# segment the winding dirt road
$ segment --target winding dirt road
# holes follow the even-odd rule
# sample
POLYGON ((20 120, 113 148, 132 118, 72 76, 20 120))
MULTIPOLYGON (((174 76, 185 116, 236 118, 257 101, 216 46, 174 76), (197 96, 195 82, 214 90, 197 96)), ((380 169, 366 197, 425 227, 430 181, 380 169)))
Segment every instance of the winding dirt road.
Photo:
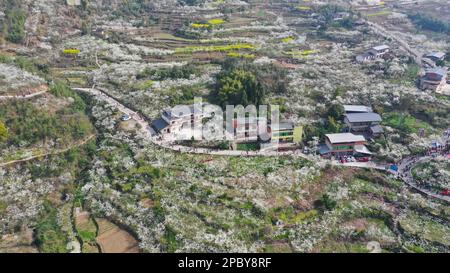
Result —
POLYGON ((55 155, 59 154, 64 153, 74 148, 82 146, 95 137, 95 134, 93 134, 88 137, 73 144, 68 147, 61 149, 54 150, 34 155, 26 158, 0 163, 0 167, 2 167, 18 163, 29 161, 34 159, 51 155, 55 155))

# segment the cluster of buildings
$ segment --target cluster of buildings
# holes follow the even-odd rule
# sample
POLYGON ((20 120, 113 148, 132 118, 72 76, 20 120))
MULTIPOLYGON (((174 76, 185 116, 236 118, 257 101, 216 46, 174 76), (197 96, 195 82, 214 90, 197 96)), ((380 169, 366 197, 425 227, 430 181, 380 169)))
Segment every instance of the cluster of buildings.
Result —
POLYGON ((350 155, 355 157, 358 160, 362 160, 366 161, 371 159, 372 154, 365 145, 367 144, 365 137, 361 135, 356 135, 352 133, 338 133, 334 134, 325 134, 325 144, 319 147, 319 152, 322 156, 327 157, 333 157, 337 158, 350 155))
MULTIPOLYGON (((325 143, 319 146, 319 150, 320 154, 325 157, 333 157, 337 158, 350 155, 359 160, 365 161, 370 160, 372 154, 366 146, 368 138, 376 137, 384 132, 380 124, 382 120, 380 115, 373 112, 372 107, 361 105, 344 105, 345 115, 344 117, 345 129, 343 133, 330 134, 325 134, 325 143)), ((266 117, 242 117, 233 119, 230 128, 224 131, 231 136, 234 143, 250 143, 259 142, 262 149, 270 149, 270 147, 275 147, 279 150, 288 149, 296 149, 302 140, 303 128, 296 126, 292 121, 284 121, 280 122, 276 125, 271 123, 266 117), (259 130, 264 126, 263 135, 259 130)), ((183 139, 190 139, 195 124, 202 124, 211 116, 206 116, 201 110, 195 106, 189 106, 189 111, 178 111, 175 109, 168 109, 164 110, 160 118, 153 121, 151 128, 152 134, 168 141, 183 139)), ((226 128, 225 122, 223 127, 226 128)))
POLYGON ((441 52, 433 52, 428 54, 427 54, 422 58, 422 62, 425 69, 425 75, 421 76, 419 84, 421 89, 424 90, 439 91, 444 88, 449 88, 450 80, 448 77, 448 68, 439 66, 437 62, 444 61, 447 53, 441 52))
POLYGON ((380 124, 382 120, 381 116, 378 114, 373 112, 372 108, 364 105, 344 105, 345 114, 344 118, 344 122, 346 126, 344 133, 328 134, 325 135, 325 143, 319 146, 319 153, 325 157, 333 157, 337 158, 350 155, 355 157, 356 160, 365 161, 370 160, 372 154, 366 146, 367 142, 366 138, 378 137, 384 132, 380 124))
POLYGON ((373 112, 372 108, 370 107, 359 105, 344 105, 344 109, 346 113, 344 118, 344 122, 348 131, 365 135, 369 137, 377 137, 384 132, 380 124, 382 120, 381 116, 378 114, 373 112))
MULTIPOLYGON (((438 63, 445 60, 446 53, 442 52, 431 52, 431 53, 424 55, 422 59, 422 64, 425 69, 425 73, 420 79, 419 84, 421 89, 424 90, 438 91, 439 93, 442 89, 446 89, 450 90, 450 80, 448 77, 448 68, 439 66, 438 63)), ((386 45, 380 45, 372 48, 359 55, 356 56, 356 61, 359 63, 368 63, 381 58, 390 51, 390 47, 386 45)))
POLYGON ((420 89, 425 90, 438 91, 443 88, 450 84, 449 80, 447 77, 447 72, 448 74, 447 68, 441 67, 438 67, 434 68, 426 69, 425 74, 420 80, 420 89))
MULTIPOLYGON (((240 118, 234 118, 231 122, 231 128, 227 128, 225 121, 224 124, 226 139, 231 139, 235 143, 246 143, 259 142, 263 143, 265 147, 271 147, 271 143, 275 142, 278 145, 277 148, 295 148, 302 139, 302 127, 296 127, 292 121, 281 121, 276 125, 271 123, 271 120, 264 117, 242 117, 240 118), (265 131, 262 135, 260 131, 265 131)), ((184 139, 190 139, 195 131, 195 124, 203 124, 210 116, 204 114, 204 112, 196 106, 190 105, 188 111, 178 111, 174 108, 164 110, 160 118, 153 121, 150 128, 152 135, 156 135, 165 140, 170 141, 184 139)))
POLYGON ((359 63, 365 63, 373 61, 377 59, 381 58, 390 51, 390 47, 386 45, 380 45, 372 48, 359 55, 356 56, 356 61, 359 63))
POLYGON ((436 67, 438 62, 440 61, 444 61, 446 56, 446 53, 444 52, 430 52, 432 53, 425 54, 422 59, 422 61, 425 67, 427 68, 431 68, 436 67))

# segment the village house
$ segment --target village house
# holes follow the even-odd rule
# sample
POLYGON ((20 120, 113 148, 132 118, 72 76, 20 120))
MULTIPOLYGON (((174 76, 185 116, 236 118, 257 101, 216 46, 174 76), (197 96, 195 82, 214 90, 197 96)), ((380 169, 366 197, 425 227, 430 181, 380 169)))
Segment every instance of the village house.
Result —
POLYGON ((333 156, 335 157, 339 157, 351 155, 357 158, 370 158, 372 154, 366 147, 367 142, 363 135, 357 135, 350 133, 338 133, 336 134, 325 134, 325 144, 320 146, 319 151, 322 156, 329 157, 333 156))
POLYGON ((345 115, 344 122, 350 132, 365 133, 369 133, 373 136, 377 136, 384 132, 380 125, 382 119, 380 115, 376 113, 370 112, 364 112, 362 113, 350 113, 345 115))
POLYGON ((376 46, 357 56, 356 57, 356 61, 360 63, 363 63, 372 61, 382 57, 387 53, 390 51, 390 47, 386 45, 378 45, 380 46, 376 46))
POLYGON ((204 116, 202 110, 191 105, 187 109, 184 107, 175 107, 171 109, 167 109, 163 111, 161 118, 157 119, 151 123, 151 127, 154 131, 153 134, 159 134, 167 138, 171 138, 177 136, 184 129, 190 130, 195 122, 201 122, 204 116))
POLYGON ((369 113, 373 112, 373 110, 370 106, 360 105, 343 105, 344 110, 346 114, 355 113, 369 113))
POLYGON ((441 88, 447 85, 447 68, 443 68, 439 67, 437 68, 427 69, 424 76, 420 79, 420 88, 423 90, 429 90, 436 91, 441 88))
POLYGON ((285 120, 287 121, 281 121, 277 126, 269 123, 268 132, 268 138, 261 139, 261 135, 260 134, 261 148, 263 150, 275 150, 273 149, 282 150, 287 150, 294 149, 298 148, 298 144, 301 143, 303 135, 303 126, 296 126, 293 122, 285 120))
POLYGON ((443 61, 445 59, 446 53, 442 52, 431 52, 433 53, 426 54, 425 57, 426 58, 430 59, 435 62, 439 61, 439 60, 443 61))
POLYGON ((271 133, 271 137, 273 140, 277 140, 280 142, 293 142, 294 140, 294 129, 295 127, 293 122, 288 121, 284 121, 279 123, 278 128, 273 127, 275 126, 270 126, 269 132, 271 133))
MULTIPOLYGON (((231 128, 228 128, 225 120, 224 121, 224 129, 227 127, 226 136, 232 136, 235 143, 259 142, 272 143, 293 144, 301 142, 303 132, 302 127, 296 127, 291 121, 282 121, 276 126, 271 123, 270 119, 259 117, 245 117, 241 118, 234 118, 231 123, 231 128)), ((204 119, 208 117, 203 114, 202 110, 193 106, 186 106, 183 108, 177 108, 164 110, 161 117, 153 121, 150 129, 153 136, 158 136, 166 140, 170 140, 179 139, 180 136, 192 135, 192 129, 195 123, 201 125, 204 119)))
POLYGON ((234 119, 232 125, 234 131, 232 132, 231 132, 234 136, 236 142, 254 142, 258 140, 258 133, 259 123, 262 122, 267 122, 267 120, 266 119, 262 119, 255 117, 244 117, 246 118, 242 118, 234 119))
POLYGON ((441 52, 431 52, 433 53, 426 54, 423 56, 422 61, 424 67, 427 68, 433 68, 437 66, 436 62, 437 63, 439 61, 444 61, 446 54, 447 53, 441 52))

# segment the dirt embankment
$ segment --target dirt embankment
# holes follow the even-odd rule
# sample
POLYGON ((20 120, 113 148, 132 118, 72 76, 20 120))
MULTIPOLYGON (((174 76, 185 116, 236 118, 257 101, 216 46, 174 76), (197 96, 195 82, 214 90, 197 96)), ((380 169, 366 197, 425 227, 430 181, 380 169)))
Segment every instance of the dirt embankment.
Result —
POLYGON ((97 218, 96 221, 98 225, 98 235, 96 240, 100 247, 102 253, 136 253, 140 252, 137 240, 131 235, 126 231, 120 228, 106 219, 101 218, 97 218))

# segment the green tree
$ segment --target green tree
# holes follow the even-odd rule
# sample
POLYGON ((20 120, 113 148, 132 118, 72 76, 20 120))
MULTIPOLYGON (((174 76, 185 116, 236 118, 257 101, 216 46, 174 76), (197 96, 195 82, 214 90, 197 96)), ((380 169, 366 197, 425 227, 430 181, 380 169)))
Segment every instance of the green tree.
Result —
POLYGON ((438 60, 437 62, 436 60, 436 65, 439 66, 444 67, 446 63, 444 63, 446 62, 442 60, 438 60))
POLYGON ((340 132, 341 127, 339 123, 333 118, 335 117, 329 116, 327 122, 327 126, 330 133, 336 133, 340 132))
POLYGON ((48 253, 63 253, 67 252, 66 246, 68 241, 64 233, 58 223, 57 218, 57 209, 48 201, 44 201, 44 209, 40 216, 40 219, 37 224, 35 241, 41 252, 48 253))
POLYGON ((417 25, 423 28, 423 29, 427 29, 433 31, 442 33, 446 33, 450 32, 450 25, 446 22, 442 20, 439 18, 429 15, 429 14, 416 13, 414 14, 408 14, 409 19, 410 19, 417 25))
POLYGON ((5 124, 1 121, 0 122, 0 143, 5 142, 6 142, 6 141, 8 137, 8 130, 5 124))
POLYGON ((88 21, 82 21, 81 27, 81 31, 82 35, 90 35, 92 30, 92 24, 88 21))
POLYGON ((25 37, 25 27, 26 15, 24 11, 20 9, 14 8, 6 13, 6 24, 7 26, 6 31, 7 29, 6 39, 14 43, 21 43, 25 37))
POLYGON ((0 44, 3 44, 5 41, 7 36, 8 30, 8 26, 4 23, 2 27, 2 31, 0 33, 0 44))
POLYGON ((336 201, 332 200, 328 194, 323 194, 320 200, 321 204, 328 210, 332 210, 336 207, 337 203, 336 201))
POLYGON ((344 112, 344 107, 341 105, 334 104, 329 106, 328 105, 328 110, 327 114, 332 117, 336 120, 338 120, 343 116, 345 111, 344 112))
POLYGON ((264 91, 256 76, 253 73, 240 68, 228 71, 223 74, 219 76, 218 93, 218 97, 219 103, 223 106, 228 104, 235 105, 241 104, 244 106, 251 104, 259 105, 263 103, 264 99, 264 91))

